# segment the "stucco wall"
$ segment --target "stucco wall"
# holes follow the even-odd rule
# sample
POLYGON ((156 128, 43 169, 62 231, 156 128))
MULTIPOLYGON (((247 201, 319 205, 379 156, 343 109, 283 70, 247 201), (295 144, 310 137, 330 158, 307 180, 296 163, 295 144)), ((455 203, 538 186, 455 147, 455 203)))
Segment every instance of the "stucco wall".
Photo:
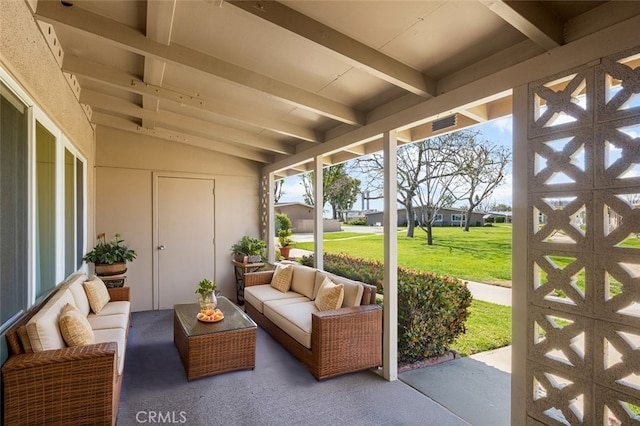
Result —
POLYGON ((134 311, 152 309, 153 267, 153 198, 152 189, 154 172, 166 172, 205 175, 215 179, 215 229, 216 243, 215 266, 215 280, 222 294, 235 300, 235 282, 231 265, 229 247, 244 235, 259 235, 259 164, 199 148, 99 126, 97 130, 96 169, 96 230, 111 235, 118 232, 125 236, 128 243, 138 254, 138 258, 128 266, 127 282, 132 289, 132 307, 134 311))

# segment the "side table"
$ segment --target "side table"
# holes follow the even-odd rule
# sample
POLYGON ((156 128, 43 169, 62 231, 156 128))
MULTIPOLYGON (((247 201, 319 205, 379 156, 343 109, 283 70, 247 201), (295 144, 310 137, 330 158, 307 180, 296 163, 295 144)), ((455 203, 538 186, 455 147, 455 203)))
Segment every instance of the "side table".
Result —
POLYGON ((124 286, 127 277, 123 274, 118 274, 120 275, 107 275, 109 276, 96 275, 105 283, 106 287, 114 287, 118 286, 120 287, 124 286))
POLYGON ((236 283, 237 297, 237 305, 244 305, 244 274, 257 271, 260 268, 265 266, 266 264, 262 262, 254 263, 249 263, 239 262, 232 259, 232 264, 233 262, 236 283))

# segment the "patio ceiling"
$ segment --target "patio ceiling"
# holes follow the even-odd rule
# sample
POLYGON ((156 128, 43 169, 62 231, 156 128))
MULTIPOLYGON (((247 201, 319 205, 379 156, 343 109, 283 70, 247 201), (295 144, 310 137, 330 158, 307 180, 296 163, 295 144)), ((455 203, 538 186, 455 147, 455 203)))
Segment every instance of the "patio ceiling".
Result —
MULTIPOLYGON (((311 157, 321 151, 329 165, 382 149, 379 129, 404 112, 433 102, 440 97, 640 13, 639 3, 591 1, 505 1, 495 0, 463 1, 245 1, 209 0, 111 1, 71 0, 38 2, 35 15, 62 69, 77 88, 78 97, 92 123, 187 144, 252 160, 285 176, 312 169, 311 157)), ((480 93, 447 110, 401 120, 398 136, 400 144, 434 135, 434 119, 447 132, 511 114, 510 87, 496 86, 490 96, 480 93)))

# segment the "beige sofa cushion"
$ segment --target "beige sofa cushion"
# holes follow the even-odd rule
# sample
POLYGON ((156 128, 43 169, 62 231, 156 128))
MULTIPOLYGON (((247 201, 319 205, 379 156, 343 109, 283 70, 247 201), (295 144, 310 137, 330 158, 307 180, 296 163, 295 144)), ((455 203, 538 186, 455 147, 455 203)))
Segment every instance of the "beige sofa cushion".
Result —
POLYGON ((69 347, 82 346, 93 344, 95 340, 94 333, 86 317, 79 312, 72 304, 66 304, 59 319, 59 327, 64 340, 69 347))
POLYGON ((314 298, 314 292, 316 273, 317 270, 300 264, 295 264, 293 267, 293 276, 291 286, 291 290, 307 297, 311 300, 314 298))
POLYGON ((62 349, 66 346, 58 325, 58 321, 63 309, 67 303, 74 304, 74 298, 69 290, 59 289, 45 304, 26 324, 27 333, 34 352, 38 352, 48 350, 62 349))
POLYGON ((95 343, 100 343, 117 342, 117 362, 118 374, 121 375, 123 371, 124 365, 124 359, 126 344, 126 333, 124 329, 120 328, 113 328, 115 329, 98 330, 94 330, 95 339, 95 343))
POLYGON ((364 289, 363 285, 361 283, 323 271, 318 271, 316 279, 316 291, 313 299, 315 299, 322 283, 327 276, 335 283, 344 285, 344 296, 342 304, 342 307, 355 307, 360 306, 364 289))
POLYGON ((269 284, 265 284, 263 285, 250 286, 245 288, 244 293, 245 301, 249 303, 261 313, 263 313, 263 302, 274 300, 295 299, 298 301, 310 301, 307 297, 302 296, 296 292, 290 291, 283 293, 275 289, 269 284))
POLYGON ((342 307, 342 304, 344 296, 344 284, 336 284, 328 277, 325 278, 318 292, 315 302, 316 307, 321 311, 330 310, 334 310, 342 307))
POLYGON ((92 278, 84 282, 84 287, 91 309, 94 313, 99 314, 104 307, 110 300, 110 296, 105 284, 99 277, 95 276, 92 278))
POLYGON ((264 316, 294 339, 307 348, 311 349, 312 313, 319 311, 313 301, 272 300, 264 303, 264 316))
POLYGON ((292 280, 293 272, 293 265, 285 265, 279 264, 276 268, 272 277, 270 285, 281 292, 285 293, 290 290, 292 280))
POLYGON ((77 274, 70 279, 67 283, 63 284, 62 288, 67 288, 71 293, 74 299, 75 306, 79 312, 85 316, 89 315, 90 309, 89 302, 83 284, 87 280, 87 276, 83 274, 77 274))
POLYGON ((105 316, 121 314, 128 316, 130 315, 130 301, 111 301, 107 303, 99 313, 90 313, 87 317, 101 316, 105 316))
POLYGON ((119 314, 105 315, 101 313, 100 315, 91 314, 86 318, 93 330, 108 329, 117 328, 121 328, 125 330, 128 328, 129 320, 129 316, 124 314, 119 314))

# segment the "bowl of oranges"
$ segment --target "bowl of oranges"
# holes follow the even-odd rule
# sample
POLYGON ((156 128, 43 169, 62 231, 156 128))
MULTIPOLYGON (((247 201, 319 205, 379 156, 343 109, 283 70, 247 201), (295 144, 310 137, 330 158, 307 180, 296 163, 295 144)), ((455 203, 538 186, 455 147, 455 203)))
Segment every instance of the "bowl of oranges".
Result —
POLYGON ((219 309, 209 309, 205 310, 201 310, 197 315, 197 320, 204 322, 216 322, 220 321, 225 318, 223 312, 219 309))

